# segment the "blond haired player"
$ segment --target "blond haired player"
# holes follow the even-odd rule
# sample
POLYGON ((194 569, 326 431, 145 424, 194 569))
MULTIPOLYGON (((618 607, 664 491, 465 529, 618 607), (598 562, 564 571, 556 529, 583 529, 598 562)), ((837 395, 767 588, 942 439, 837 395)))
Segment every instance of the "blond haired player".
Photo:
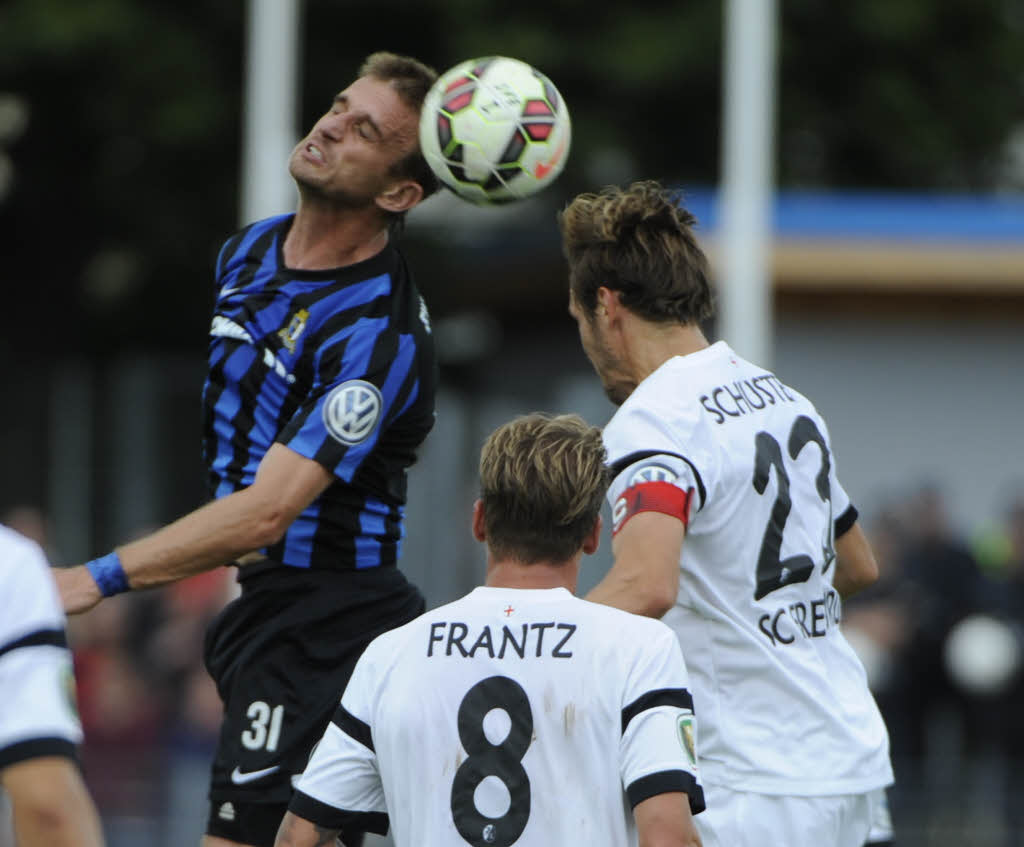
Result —
POLYGON ((613 567, 587 598, 660 619, 674 628, 686 652, 695 703, 701 716, 701 769, 709 809, 698 821, 706 847, 775 844, 862 847, 873 822, 884 818, 882 789, 892 781, 886 729, 868 688, 863 668, 840 630, 841 598, 876 579, 877 567, 848 495, 838 481, 828 429, 811 402, 770 371, 737 355, 723 340, 710 345, 699 325, 713 313, 706 261, 691 231, 694 221, 675 195, 651 181, 577 197, 559 217, 569 267, 570 305, 585 350, 612 401, 621 406, 603 431, 614 478, 608 495, 613 507, 613 567))
POLYGON ((573 597, 581 555, 596 550, 600 531, 599 509, 608 484, 600 432, 575 416, 530 415, 502 426, 486 441, 480 462, 482 494, 473 511, 473 532, 488 550, 486 585, 375 640, 360 659, 333 720, 300 781, 277 840, 278 847, 329 845, 349 827, 384 833, 390 823, 397 847, 468 844, 477 847, 546 847, 557 845, 676 847, 700 845, 691 815, 704 807, 695 754, 695 719, 681 650, 671 631, 661 623, 573 597))

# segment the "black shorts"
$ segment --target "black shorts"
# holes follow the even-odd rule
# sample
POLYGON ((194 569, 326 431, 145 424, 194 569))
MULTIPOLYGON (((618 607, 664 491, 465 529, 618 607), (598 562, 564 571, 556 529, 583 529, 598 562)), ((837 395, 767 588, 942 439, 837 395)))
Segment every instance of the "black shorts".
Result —
POLYGON ((226 708, 212 769, 208 834, 260 847, 271 847, 292 793, 292 776, 303 772, 311 751, 328 724, 359 656, 374 637, 415 618, 425 610, 424 596, 394 567, 381 567, 359 571, 330 571, 277 567, 250 575, 240 572, 242 594, 219 614, 206 633, 204 659, 226 708))

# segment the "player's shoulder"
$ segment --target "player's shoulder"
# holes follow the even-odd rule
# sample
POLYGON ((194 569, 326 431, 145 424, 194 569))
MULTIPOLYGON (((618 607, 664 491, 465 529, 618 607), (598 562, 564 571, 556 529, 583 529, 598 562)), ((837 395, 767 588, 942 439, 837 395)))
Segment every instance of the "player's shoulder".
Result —
POLYGON ((266 233, 283 228, 294 217, 294 213, 283 213, 255 220, 248 223, 237 230, 233 237, 238 239, 249 237, 257 237, 266 233))
POLYGON ((222 248, 222 254, 236 252, 238 248, 244 245, 251 245, 260 237, 274 230, 282 228, 293 217, 293 213, 286 213, 263 218, 249 222, 232 232, 224 241, 222 248))
POLYGON ((604 428, 603 435, 609 459, 613 463, 638 450, 680 453, 684 446, 691 447, 702 426, 703 410, 700 400, 701 394, 698 378, 698 368, 684 356, 669 359, 642 381, 622 404, 604 428))
POLYGON ((637 614, 621 609, 587 601, 581 600, 587 607, 596 608, 595 615, 614 623, 623 630, 649 635, 653 637, 674 637, 673 630, 659 619, 637 614))
POLYGON ((56 589, 45 553, 37 543, 7 527, 0 525, 0 643, 6 634, 40 625, 52 625, 63 622, 63 614, 60 609, 56 589))
POLYGON ((685 430, 685 412, 671 404, 664 396, 642 384, 626 399, 603 429, 603 438, 610 462, 614 462, 639 449, 678 452, 678 435, 685 430), (671 420, 672 426, 665 426, 671 420))
POLYGON ((408 622, 380 634, 373 639, 364 652, 378 661, 390 659, 397 659, 403 655, 405 646, 416 639, 417 635, 423 631, 428 625, 426 621, 430 612, 421 615, 408 622))
POLYGON ((273 248, 277 241, 273 236, 274 231, 281 230, 279 237, 283 237, 283 231, 288 221, 294 215, 287 213, 253 221, 237 229, 226 238, 221 245, 215 266, 218 277, 228 271, 240 267, 246 260, 248 255, 254 251, 262 253, 273 248))
POLYGON ((0 525, 0 577, 9 582, 17 579, 36 580, 39 574, 45 573, 49 567, 43 549, 33 540, 4 525, 0 525))
POLYGON ((591 628, 600 633, 612 644, 622 646, 628 645, 638 647, 669 642, 676 638, 672 629, 658 619, 636 614, 615 607, 589 601, 582 598, 574 598, 577 617, 596 625, 591 628))
POLYGON ((430 631, 431 624, 439 620, 452 619, 467 608, 467 595, 427 611, 408 622, 376 636, 365 651, 379 659, 391 657, 396 659, 404 655, 404 648, 430 631))

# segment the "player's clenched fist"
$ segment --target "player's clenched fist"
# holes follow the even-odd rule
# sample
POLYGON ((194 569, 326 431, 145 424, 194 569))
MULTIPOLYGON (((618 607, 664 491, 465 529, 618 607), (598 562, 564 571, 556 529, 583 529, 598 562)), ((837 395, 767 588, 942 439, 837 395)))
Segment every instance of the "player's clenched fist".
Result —
POLYGON ((92 576, 85 566, 76 566, 63 568, 53 568, 52 573, 57 585, 63 607, 66 614, 70 615, 82 613, 96 606, 103 597, 97 584, 92 576))

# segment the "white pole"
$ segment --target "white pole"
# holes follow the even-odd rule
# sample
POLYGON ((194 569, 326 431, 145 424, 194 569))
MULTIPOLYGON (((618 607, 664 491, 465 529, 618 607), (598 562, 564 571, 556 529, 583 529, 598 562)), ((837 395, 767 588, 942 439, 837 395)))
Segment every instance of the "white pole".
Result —
POLYGON ((249 0, 246 48, 246 73, 243 112, 242 170, 240 192, 240 216, 243 223, 294 209, 296 197, 294 185, 287 171, 288 156, 298 139, 296 94, 297 88, 301 0, 249 0))
POLYGON ((776 0, 727 0, 725 30, 722 220, 720 248, 720 335, 741 355, 768 368, 772 364, 771 217, 774 126, 776 28, 776 0))

